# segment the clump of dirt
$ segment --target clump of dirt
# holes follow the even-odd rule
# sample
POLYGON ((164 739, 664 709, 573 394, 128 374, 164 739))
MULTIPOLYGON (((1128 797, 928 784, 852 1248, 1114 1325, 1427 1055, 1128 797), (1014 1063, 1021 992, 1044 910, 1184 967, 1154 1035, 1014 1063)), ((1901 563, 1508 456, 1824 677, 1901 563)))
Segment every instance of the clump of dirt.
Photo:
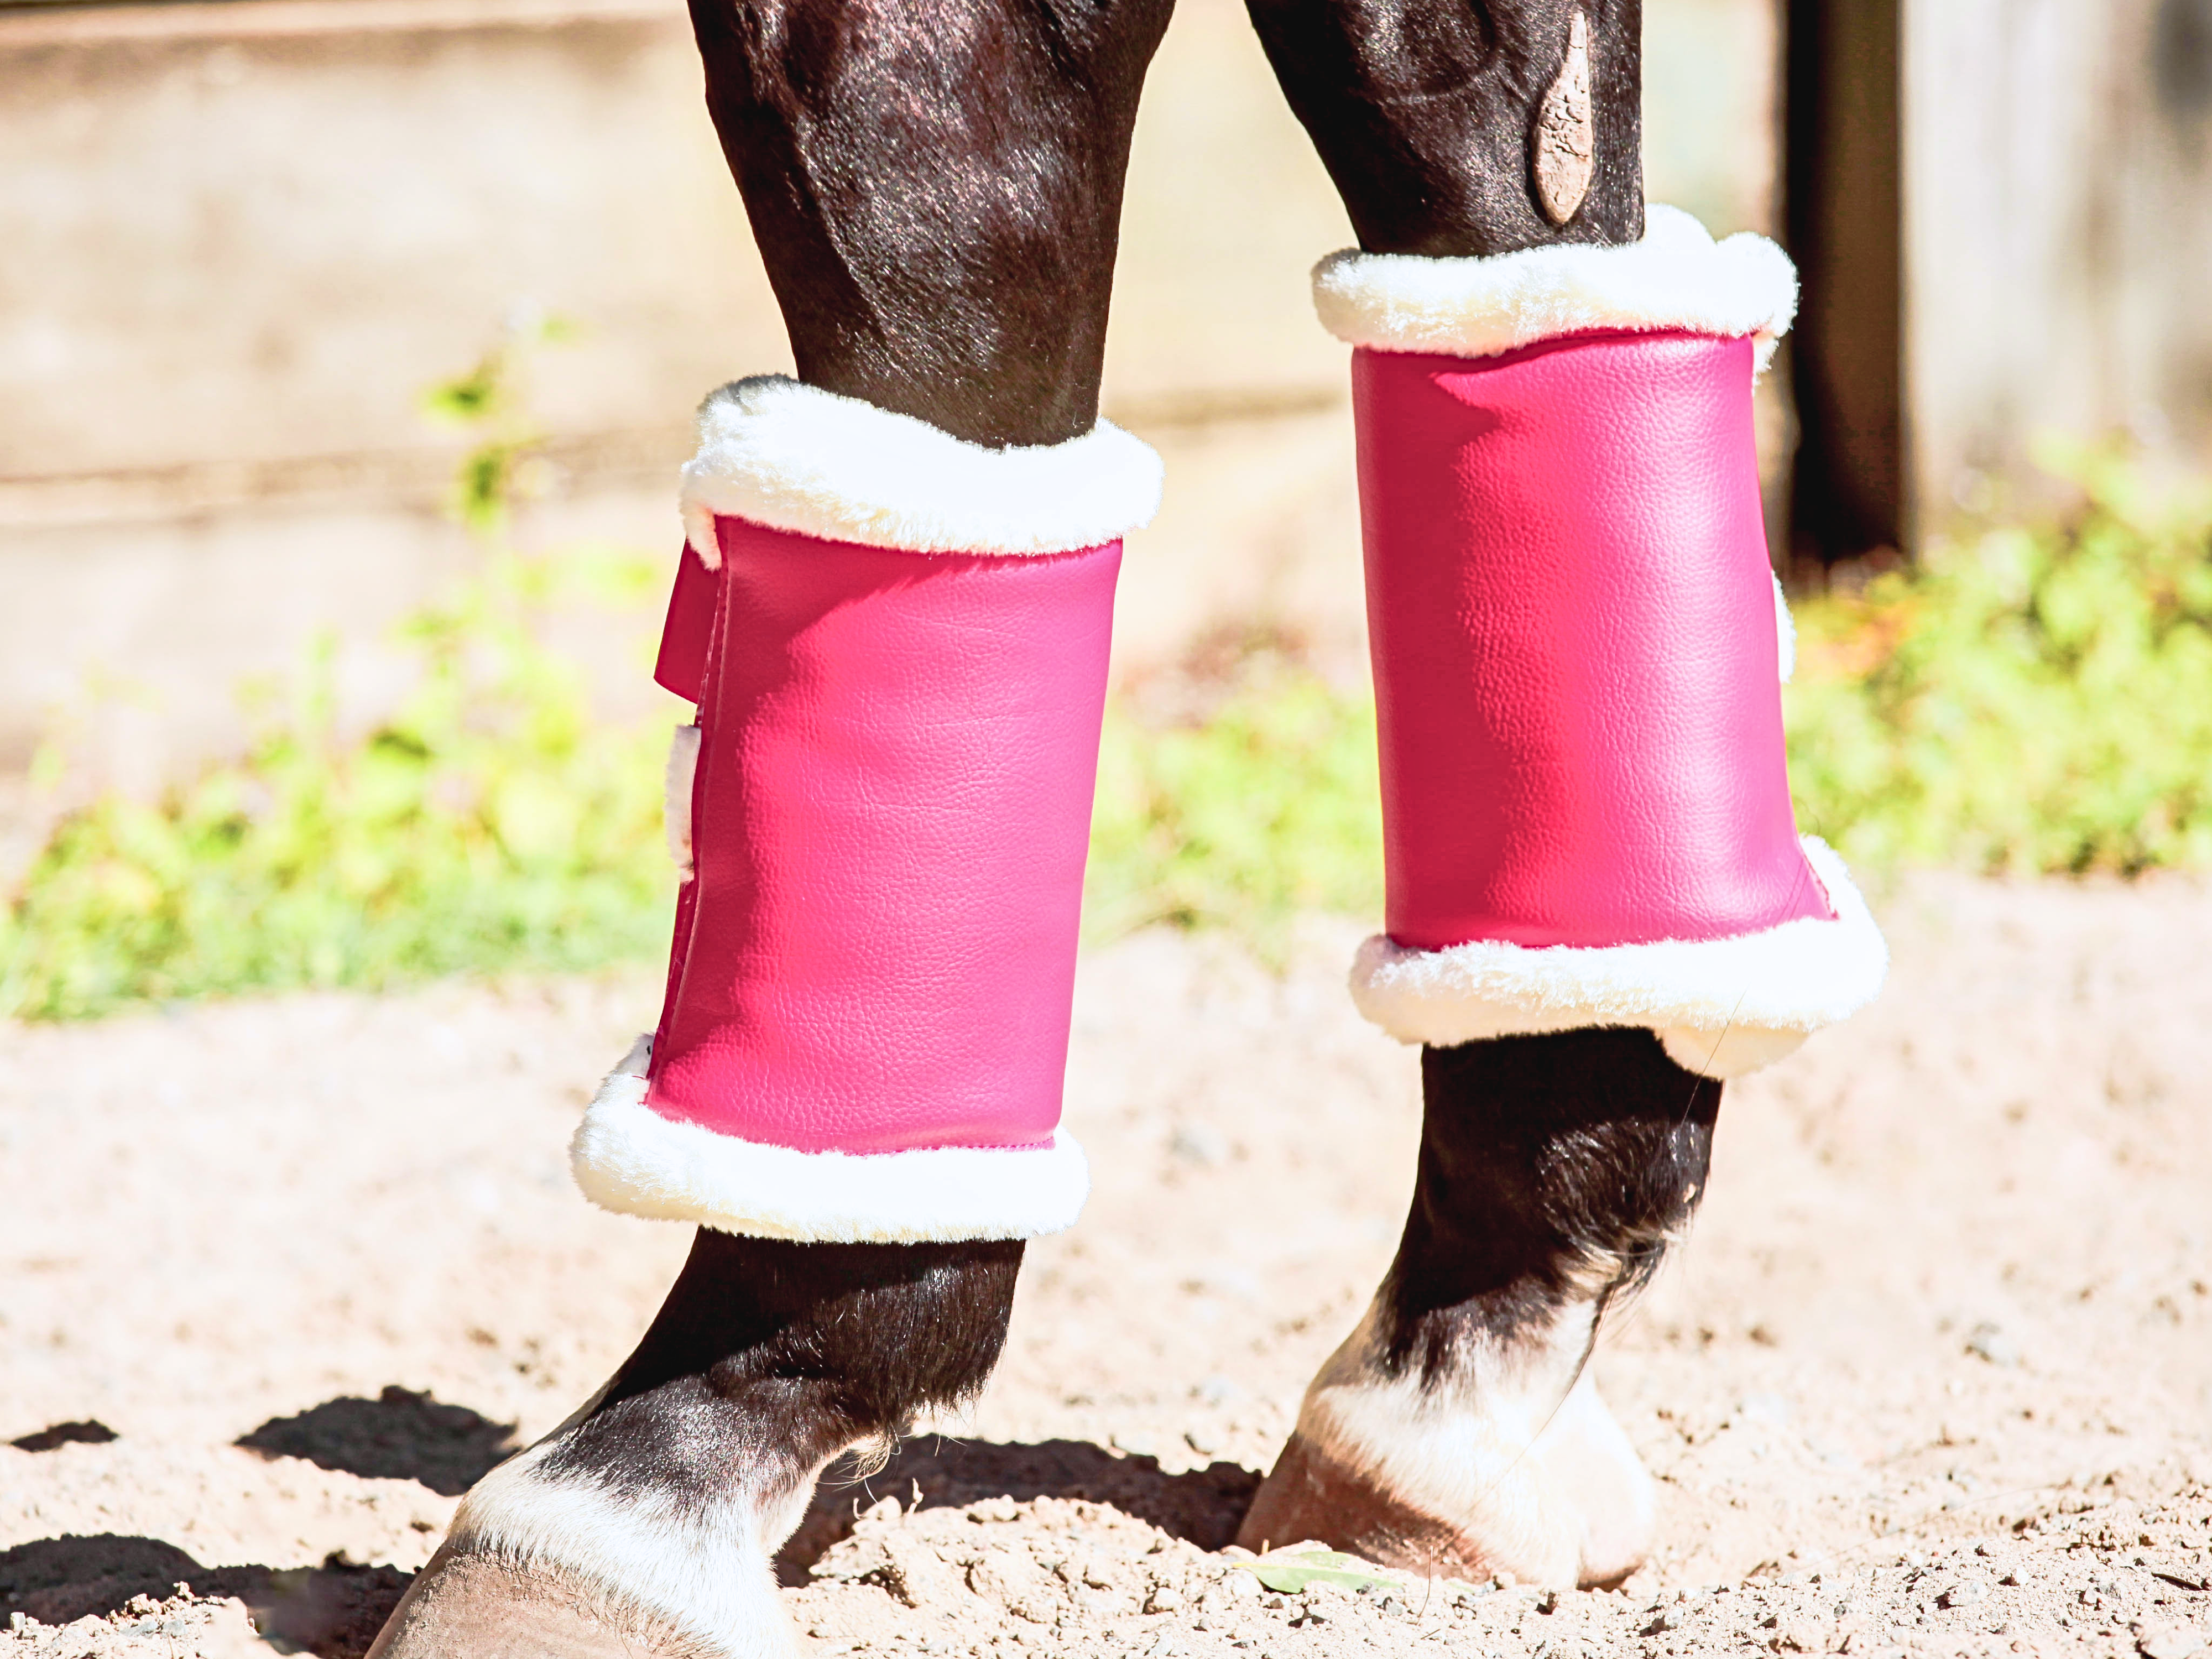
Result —
POLYGON ((186 1654, 197 1659, 258 1659, 270 1650, 258 1638, 245 1604, 234 1599, 201 1598, 180 1584, 174 1595, 161 1599, 143 1594, 132 1596, 108 1617, 91 1613, 56 1628, 21 1613, 15 1614, 7 1641, 10 1650, 38 1655, 40 1659, 137 1659, 138 1656, 186 1654))

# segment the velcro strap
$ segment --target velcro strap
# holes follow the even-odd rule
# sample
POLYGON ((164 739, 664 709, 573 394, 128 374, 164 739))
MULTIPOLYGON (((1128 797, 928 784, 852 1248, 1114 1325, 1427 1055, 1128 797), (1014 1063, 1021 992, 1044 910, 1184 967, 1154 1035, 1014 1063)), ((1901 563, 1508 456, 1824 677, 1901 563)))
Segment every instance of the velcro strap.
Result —
POLYGON ((667 690, 696 704, 702 700, 716 605, 718 575, 706 568, 696 550, 687 544, 681 555, 653 678, 667 690))

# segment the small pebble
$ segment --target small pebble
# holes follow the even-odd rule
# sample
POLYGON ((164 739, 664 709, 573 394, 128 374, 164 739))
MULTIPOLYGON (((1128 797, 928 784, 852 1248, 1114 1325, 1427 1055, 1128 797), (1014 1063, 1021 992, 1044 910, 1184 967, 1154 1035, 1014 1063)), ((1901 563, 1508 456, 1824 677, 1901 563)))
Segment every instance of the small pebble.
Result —
POLYGON ((2010 1368, 2019 1364, 2021 1355, 2017 1342, 1996 1324, 1984 1322, 1974 1327, 1966 1341, 1966 1351, 1990 1364, 2002 1368, 2010 1368))

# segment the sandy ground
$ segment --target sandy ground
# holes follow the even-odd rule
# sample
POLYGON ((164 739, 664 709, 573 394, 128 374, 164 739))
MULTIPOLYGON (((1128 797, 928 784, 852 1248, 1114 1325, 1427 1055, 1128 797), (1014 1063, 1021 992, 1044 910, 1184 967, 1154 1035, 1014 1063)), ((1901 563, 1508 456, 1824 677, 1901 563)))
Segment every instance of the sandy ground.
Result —
MULTIPOLYGON (((1885 905, 1899 968, 1876 1010, 1729 1094, 1711 1199, 1695 1235, 1651 1292, 1613 1324, 1598 1364, 1607 1392, 1662 1485, 1660 1553, 1624 1592, 1549 1596, 1524 1587, 1422 1583, 1273 1589, 1222 1547, 1289 1424, 1305 1378, 1350 1324, 1389 1258, 1410 1179, 1418 1111, 1414 1058, 1360 1025, 1340 988, 1351 930, 1316 922, 1279 979, 1219 940, 1146 934, 1088 958, 1080 991, 1068 1113, 1094 1156, 1097 1194, 1078 1230, 1032 1249, 1006 1365, 970 1420, 918 1437, 888 1471, 829 1485, 782 1565, 811 1653, 1447 1654, 1504 1659, 1802 1651, 2203 1653, 2212 1619, 2212 889, 2172 880, 2122 889, 1927 878, 1885 905)), ((39 1655, 357 1654, 477 1472, 567 1413, 635 1340, 685 1249, 683 1231, 593 1212, 568 1185, 562 1143, 590 1086, 652 1012, 655 985, 645 975, 387 997, 306 996, 4 1033, 0 1066, 0 1651, 39 1655)))

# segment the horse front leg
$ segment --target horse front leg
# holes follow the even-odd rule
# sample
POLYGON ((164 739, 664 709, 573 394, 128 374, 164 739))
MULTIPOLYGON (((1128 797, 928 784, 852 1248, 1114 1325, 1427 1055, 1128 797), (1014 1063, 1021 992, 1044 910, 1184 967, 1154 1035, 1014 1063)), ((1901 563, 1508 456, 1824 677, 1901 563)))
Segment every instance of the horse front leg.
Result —
POLYGON ((1382 750, 1388 930, 1362 950, 1352 982, 1362 1011, 1398 1037, 1425 1045, 1425 1128, 1416 1192, 1398 1257, 1364 1321, 1309 1388, 1295 1432, 1242 1528, 1248 1547, 1318 1538, 1404 1569, 1568 1585, 1616 1582, 1645 1558, 1655 1522, 1652 1485, 1593 1384, 1589 1363, 1603 1313, 1649 1273, 1699 1200, 1723 1080, 1775 1060, 1875 994, 1887 963, 1879 934, 1833 855, 1796 836, 1782 758, 1780 602, 1764 544, 1751 417, 1753 379, 1795 310, 1795 276, 1780 251, 1754 237, 1716 243, 1687 216, 1644 204, 1639 152, 1638 0, 1248 0, 1278 75, 1339 188, 1361 242, 1316 270, 1321 319, 1352 346, 1370 620, 1382 750))
POLYGON ((671 820, 684 874, 667 997, 658 1028, 605 1083, 573 1148, 579 1183, 611 1208, 701 1224, 687 1267, 634 1354, 568 1423, 480 1482, 374 1650, 381 1659, 638 1654, 720 1659, 788 1650, 769 1565, 830 1458, 896 1437, 918 1413, 974 1397, 997 1362, 1025 1238, 1069 1224, 1087 1189, 1082 1150, 1056 1127, 1118 539, 1158 499, 1157 459, 1095 416, 1123 172, 1141 77, 1167 19, 1168 0, 1065 7, 1030 0, 696 0, 708 100, 789 327, 800 378, 738 380, 708 400, 683 499, 688 536, 659 676, 699 707, 672 761, 671 820))

